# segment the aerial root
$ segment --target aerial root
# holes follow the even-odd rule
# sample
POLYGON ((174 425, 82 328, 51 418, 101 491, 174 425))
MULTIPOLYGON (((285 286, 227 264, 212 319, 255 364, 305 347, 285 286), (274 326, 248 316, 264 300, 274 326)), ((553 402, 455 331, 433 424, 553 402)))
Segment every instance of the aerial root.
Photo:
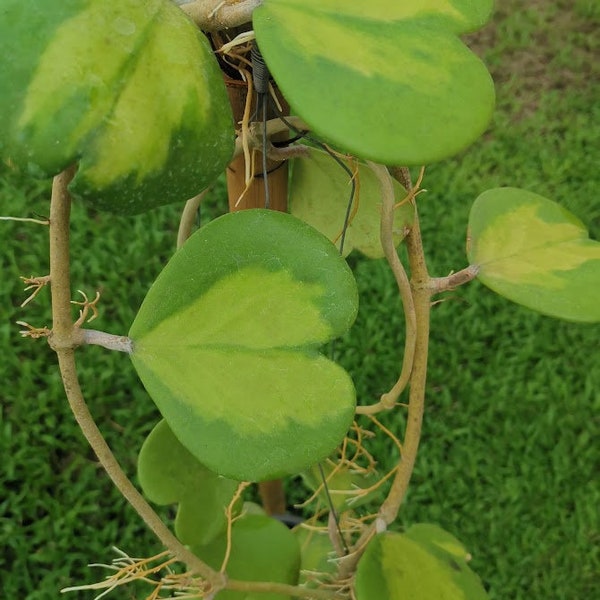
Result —
POLYGON ((38 328, 31 325, 24 321, 17 321, 16 324, 20 325, 26 328, 26 329, 20 331, 21 336, 30 338, 34 339, 38 339, 43 337, 47 337, 51 334, 51 330, 46 327, 38 328))
POLYGON ((20 307, 23 308, 37 296, 40 292, 50 281, 50 275, 38 277, 30 276, 32 277, 26 277, 20 276, 20 278, 26 286, 23 291, 35 290, 21 303, 20 307))
POLYGON ((83 307, 79 312, 79 317, 75 323, 75 327, 81 327, 86 320, 88 323, 94 320, 98 317, 98 313, 97 304, 100 298, 100 292, 97 290, 94 300, 90 301, 87 296, 81 289, 77 291, 83 296, 83 301, 71 301, 71 303, 83 307), (91 317, 87 318, 90 311, 92 312, 91 317))
POLYGON ((171 598, 184 599, 191 599, 210 598, 210 586, 206 581, 189 573, 176 573, 170 568, 176 561, 167 550, 148 558, 132 558, 119 549, 113 548, 119 555, 110 565, 100 564, 93 564, 89 566, 105 568, 115 572, 103 581, 97 583, 70 587, 62 589, 61 593, 89 590, 104 590, 93 599, 98 600, 118 588, 136 581, 145 582, 153 588, 145 598, 145 600, 155 600, 171 598), (163 596, 162 592, 166 592, 170 595, 163 596))
POLYGON ((409 202, 413 202, 416 197, 420 194, 428 190, 420 188, 424 177, 425 171, 425 166, 421 166, 419 174, 417 181, 413 187, 409 190, 406 196, 400 201, 394 205, 394 210, 405 204, 409 202))

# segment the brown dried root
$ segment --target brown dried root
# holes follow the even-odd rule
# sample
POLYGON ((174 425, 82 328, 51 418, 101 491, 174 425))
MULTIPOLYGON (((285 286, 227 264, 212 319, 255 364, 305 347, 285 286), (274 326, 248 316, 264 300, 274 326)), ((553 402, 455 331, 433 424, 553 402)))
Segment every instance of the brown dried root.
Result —
MULTIPOLYGON (((296 508, 302 508, 307 506, 319 498, 326 487, 339 471, 346 467, 350 472, 363 475, 368 475, 376 472, 376 462, 363 445, 363 439, 367 437, 372 437, 373 433, 363 429, 355 422, 354 422, 349 436, 346 436, 338 450, 338 457, 334 459, 330 458, 325 461, 325 464, 333 468, 327 475, 324 481, 316 488, 311 496, 301 504, 296 505, 296 508), (350 457, 347 455, 352 452, 350 457)), ((360 497, 364 495, 361 488, 356 488, 349 490, 336 490, 330 491, 331 494, 338 495, 346 495, 352 497, 360 497)))
POLYGON ((228 505, 225 511, 226 515, 227 523, 226 539, 227 537, 226 551, 222 563, 220 571, 221 573, 225 573, 230 556, 232 547, 232 526, 235 521, 243 515, 234 515, 234 510, 235 506, 242 495, 245 489, 252 484, 249 482, 241 482, 228 505))
POLYGON ((408 192, 406 196, 400 201, 394 205, 394 210, 405 204, 409 202, 413 202, 417 195, 428 191, 420 187, 422 183, 424 177, 425 171, 425 166, 422 166, 420 169, 417 181, 412 187, 408 185, 408 192))
MULTIPOLYGON (((371 486, 364 488, 353 484, 350 489, 330 489, 336 473, 343 469, 353 474, 368 476, 376 473, 376 462, 362 443, 375 434, 362 428, 356 422, 338 450, 338 455, 329 459, 324 463, 329 467, 325 479, 303 505, 317 501, 313 518, 301 526, 314 534, 328 535, 336 555, 330 560, 340 565, 353 553, 347 549, 352 547, 353 541, 359 539, 369 528, 371 522, 377 519, 378 514, 359 515, 352 509, 352 505, 365 496, 375 491, 387 482, 395 474, 395 468, 371 486), (345 497, 345 503, 337 515, 324 505, 322 492, 327 488, 330 497, 345 497)), ((311 578, 316 578, 321 582, 329 581, 327 574, 311 574, 311 578)), ((338 583, 336 589, 341 589, 338 583)))
POLYGON ((78 290, 79 294, 83 295, 84 301, 71 301, 72 304, 82 306, 82 308, 79 312, 79 317, 73 326, 77 327, 81 327, 86 320, 88 323, 94 320, 98 317, 98 313, 97 304, 100 298, 100 292, 96 290, 96 294, 94 300, 90 301, 87 296, 82 290, 78 290), (92 313, 92 315, 89 319, 88 316, 90 309, 92 313))
POLYGON ((26 328, 26 329, 20 331, 21 337, 28 337, 34 339, 38 339, 43 337, 47 337, 51 334, 51 330, 46 327, 37 328, 23 321, 17 321, 16 323, 26 328))
MULTIPOLYGON (((225 32, 214 32, 211 37, 221 59, 240 74, 241 80, 247 84, 246 99, 236 141, 235 157, 243 153, 244 159, 245 171, 244 175, 245 187, 240 196, 236 201, 235 206, 239 205, 251 187, 255 177, 257 156, 264 151, 267 158, 275 162, 280 163, 294 157, 308 155, 308 148, 300 146, 291 146, 283 148, 276 147, 271 141, 271 136, 287 129, 282 127, 279 119, 265 122, 251 122, 255 87, 250 56, 255 37, 253 31, 247 31, 240 34, 231 40, 227 40, 225 32)), ((273 86, 269 83, 269 95, 281 112, 282 108, 273 86)))
POLYGON ((62 593, 75 591, 94 590, 104 590, 93 599, 98 600, 118 588, 136 581, 143 581, 153 588, 144 600, 155 600, 171 598, 184 599, 210 598, 210 590, 205 581, 197 577, 193 577, 188 573, 174 573, 170 567, 177 561, 166 551, 148 558, 132 558, 119 549, 113 548, 119 556, 110 565, 100 564, 93 564, 89 566, 103 567, 116 573, 97 583, 70 587, 62 589, 62 593), (170 595, 163 596, 163 591, 170 595))
POLYGON ((50 281, 50 275, 38 277, 30 276, 32 277, 25 277, 21 276, 20 278, 26 286, 23 291, 35 290, 20 304, 21 309, 34 299, 40 292, 50 281))

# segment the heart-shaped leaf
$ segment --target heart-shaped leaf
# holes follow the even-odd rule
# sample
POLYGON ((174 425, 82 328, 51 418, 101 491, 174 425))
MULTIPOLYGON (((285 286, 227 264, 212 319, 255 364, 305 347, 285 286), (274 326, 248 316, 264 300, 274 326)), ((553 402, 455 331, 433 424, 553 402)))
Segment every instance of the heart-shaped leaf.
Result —
POLYGON ((490 120, 494 103, 493 83, 485 66, 456 36, 482 27, 492 10, 492 0, 401 0, 371 0, 367 2, 350 2, 346 0, 264 0, 252 16, 258 45, 273 76, 291 106, 318 135, 354 155, 387 164, 416 165, 439 160, 462 150, 480 136, 490 120))
POLYGON ((225 510, 237 489, 238 482, 218 476, 201 464, 176 438, 166 422, 162 420, 156 425, 143 444, 138 459, 138 475, 141 486, 146 496, 152 501, 161 505, 179 503, 175 524, 175 532, 182 543, 189 545, 203 545, 210 542, 225 530, 226 524, 225 510))
MULTIPOLYGON (((226 572, 229 578, 245 581, 268 581, 295 585, 298 580, 300 564, 300 549, 295 535, 280 522, 265 515, 244 515, 233 522, 232 528, 230 557, 226 566, 226 572)), ((226 536, 220 536, 210 544, 202 547, 192 546, 192 551, 216 570, 220 569, 226 550, 226 536)), ((215 595, 215 600, 279 600, 289 600, 289 596, 275 593, 243 592, 224 590, 215 595)))
POLYGON ((487 286, 502 296, 544 314, 575 321, 600 322, 600 243, 589 239, 585 226, 573 215, 559 205, 537 194, 516 188, 497 188, 485 192, 478 197, 471 210, 469 221, 469 238, 467 252, 470 263, 479 266, 478 278, 487 286))
POLYGON ((40 176, 52 176, 77 160, 80 166, 70 189, 76 196, 90 199, 96 207, 129 213, 137 212, 170 202, 185 200, 207 186, 221 173, 233 153, 233 132, 232 119, 222 77, 206 38, 174 4, 167 0, 121 0, 116 4, 101 0, 43 1, 3 0, 0 33, 0 154, 40 176))
MULTIPOLYGON (((324 151, 311 149, 308 156, 300 157, 293 160, 289 197, 289 207, 292 214, 308 223, 320 231, 333 242, 338 244, 342 234, 350 197, 351 183, 347 173, 324 151)), ((380 258, 384 256, 380 240, 381 196, 381 186, 373 171, 362 163, 357 163, 349 166, 355 171, 356 190, 343 248, 345 256, 355 248, 370 258, 380 258)), ((412 223, 414 212, 409 202, 396 209, 394 225, 396 245, 400 243, 406 234, 406 228, 412 223)), ((402 186, 394 180, 395 195, 399 203, 407 193, 402 186)))
POLYGON ((129 332, 134 344, 132 361, 146 387, 178 439, 198 459, 216 473, 239 480, 262 480, 297 472, 329 455, 343 438, 354 417, 355 391, 348 373, 319 353, 318 347, 348 330, 357 313, 357 289, 352 273, 333 245, 317 231, 291 215, 260 209, 228 214, 200 229, 169 262, 149 292, 129 332))
POLYGON ((450 552, 446 552, 434 544, 422 544, 405 535, 394 533, 383 533, 372 539, 358 565, 355 582, 356 600, 371 600, 375 599, 398 600, 405 598, 414 598, 420 600, 485 600, 487 595, 477 575, 467 566, 466 561, 450 552))

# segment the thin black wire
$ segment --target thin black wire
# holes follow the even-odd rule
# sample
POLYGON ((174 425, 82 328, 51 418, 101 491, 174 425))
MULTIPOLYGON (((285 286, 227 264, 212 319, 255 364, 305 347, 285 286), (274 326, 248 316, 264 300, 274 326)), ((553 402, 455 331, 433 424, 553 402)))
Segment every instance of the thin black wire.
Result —
POLYGON ((318 463, 318 467, 323 484, 330 510, 334 517, 337 532, 342 544, 345 552, 345 556, 349 554, 349 549, 346 542, 341 529, 338 516, 333 504, 329 489, 327 484, 325 475, 324 470, 321 463, 318 463))
POLYGON ((295 132, 300 138, 304 138, 313 143, 326 152, 346 173, 350 177, 351 188, 345 214, 339 248, 340 254, 343 254, 345 242, 356 191, 356 184, 353 173, 345 163, 321 141, 309 135, 308 132, 298 129, 289 121, 288 121, 273 101, 271 104, 277 116, 287 127, 295 132))

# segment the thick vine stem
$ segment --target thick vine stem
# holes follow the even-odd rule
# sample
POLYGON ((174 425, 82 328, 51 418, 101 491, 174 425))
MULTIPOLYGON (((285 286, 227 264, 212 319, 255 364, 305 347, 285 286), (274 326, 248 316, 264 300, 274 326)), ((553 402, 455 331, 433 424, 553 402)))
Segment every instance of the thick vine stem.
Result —
POLYGON ((252 21, 252 13, 262 2, 262 0, 197 0, 185 3, 180 1, 180 8, 195 22, 198 27, 204 31, 217 31, 236 27, 252 21))
POLYGON ((78 344, 78 339, 74 339, 74 325, 71 313, 69 243, 70 199, 67 186, 75 172, 75 168, 70 168, 54 178, 50 211, 50 280, 52 303, 53 327, 49 342, 57 354, 61 376, 70 407, 82 431, 113 483, 169 551, 174 556, 207 581, 216 592, 226 584, 226 577, 212 569, 181 544, 174 535, 166 526, 126 476, 95 423, 84 400, 78 379, 74 354, 74 349, 78 344))
POLYGON ((53 181, 50 211, 49 245, 50 251, 50 272, 49 279, 51 294, 53 326, 49 341, 53 349, 58 352, 62 349, 72 349, 76 345, 73 341, 73 322, 71 314, 71 298, 69 264, 69 241, 70 199, 67 187, 75 173, 74 165, 56 176, 53 181), (56 276, 60 277, 57 282, 56 276))
MULTIPOLYGON (((413 472, 419 445, 424 411, 430 319, 431 294, 430 283, 422 242, 417 210, 415 205, 414 221, 405 241, 408 252, 411 274, 410 287, 414 305, 416 329, 414 344, 414 355, 410 377, 410 386, 407 421, 400 458, 392 485, 387 497, 380 508, 378 517, 374 523, 364 531, 354 546, 350 555, 339 562, 338 579, 344 579, 354 572, 362 554, 373 536, 395 520, 405 496, 413 472)), ((379 169, 375 172, 386 179, 390 175, 384 167, 385 173, 379 169)), ((407 186, 409 193, 411 187, 409 182, 407 186)))
POLYGON ((382 519, 388 524, 392 523, 396 518, 407 491, 414 467, 420 440, 424 410, 430 324, 431 294, 430 283, 431 279, 428 273, 421 235, 418 213, 415 206, 414 220, 410 231, 406 238, 406 243, 411 273, 411 285, 414 302, 416 322, 416 330, 415 351, 411 376, 407 421, 402 450, 402 456, 390 491, 379 512, 382 519))
POLYGON ((416 339, 416 323, 415 308, 410 283, 403 265, 398 256, 393 238, 395 198, 391 177, 386 167, 368 161, 368 166, 372 170, 379 180, 382 192, 382 202, 380 228, 380 238, 386 259, 394 275, 401 297, 405 318, 406 337, 401 372, 396 382, 390 391, 382 395, 380 401, 374 405, 357 407, 356 414, 372 414, 385 410, 389 410, 395 406, 401 393, 409 382, 412 370, 416 339))

